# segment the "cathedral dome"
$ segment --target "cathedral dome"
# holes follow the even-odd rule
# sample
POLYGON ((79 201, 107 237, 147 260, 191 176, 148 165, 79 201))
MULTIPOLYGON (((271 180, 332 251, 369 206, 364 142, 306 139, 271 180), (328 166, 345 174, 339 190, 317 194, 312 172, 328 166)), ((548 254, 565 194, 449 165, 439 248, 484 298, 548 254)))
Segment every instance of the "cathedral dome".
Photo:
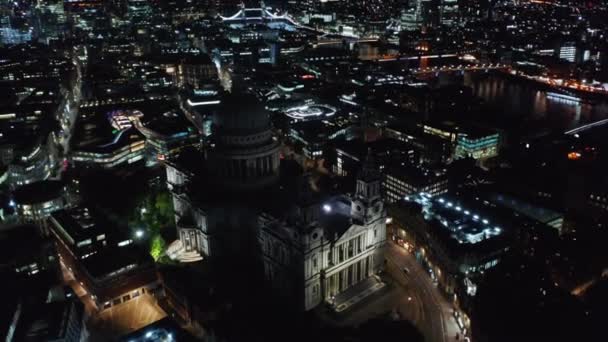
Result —
POLYGON ((216 183, 235 189, 254 189, 273 183, 278 179, 279 155, 279 142, 273 135, 268 112, 253 94, 242 91, 235 91, 224 96, 220 107, 214 116, 214 136, 215 145, 209 154, 210 167, 216 176, 216 183))
POLYGON ((270 123, 268 113, 258 99, 253 94, 239 91, 236 92, 228 93, 222 98, 220 107, 214 117, 214 122, 217 132, 221 134, 234 135, 249 134, 270 129, 270 123))

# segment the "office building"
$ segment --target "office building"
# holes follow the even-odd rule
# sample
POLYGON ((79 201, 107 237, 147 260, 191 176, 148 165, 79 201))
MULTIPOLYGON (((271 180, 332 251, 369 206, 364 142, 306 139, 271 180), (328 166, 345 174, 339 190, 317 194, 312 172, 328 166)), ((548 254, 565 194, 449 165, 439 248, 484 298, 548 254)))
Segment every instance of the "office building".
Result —
POLYGON ((499 151, 500 138, 499 133, 490 130, 482 129, 472 128, 461 131, 458 135, 454 154, 456 159, 465 158, 481 159, 481 160, 497 156, 499 151))
POLYGON ((446 169, 429 168, 419 165, 405 165, 388 168, 385 172, 385 176, 383 182, 383 186, 384 198, 388 203, 392 203, 400 201, 406 196, 420 193, 424 193, 433 196, 441 195, 448 191, 448 179, 446 169))
POLYGON ((41 181, 22 186, 16 189, 13 193, 13 199, 17 214, 22 222, 36 222, 41 223, 45 221, 47 217, 53 213, 70 205, 71 198, 68 193, 66 185, 62 182, 58 181, 41 181))

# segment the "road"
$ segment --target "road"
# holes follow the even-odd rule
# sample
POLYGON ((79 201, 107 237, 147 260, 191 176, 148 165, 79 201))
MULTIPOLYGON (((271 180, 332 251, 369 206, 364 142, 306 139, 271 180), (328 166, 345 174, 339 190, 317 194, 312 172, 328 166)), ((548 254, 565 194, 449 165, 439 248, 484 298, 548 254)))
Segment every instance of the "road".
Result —
POLYGON ((413 255, 412 255, 403 248, 391 242, 388 242, 386 257, 388 261, 387 266, 387 270, 400 286, 405 287, 412 296, 412 301, 420 306, 421 312, 418 314, 419 318, 412 320, 423 333, 429 342, 449 342, 456 341, 455 336, 459 330, 452 313, 452 306, 442 295, 433 283, 429 276, 416 261, 413 255), (407 268, 409 271, 406 275, 402 268, 407 268))

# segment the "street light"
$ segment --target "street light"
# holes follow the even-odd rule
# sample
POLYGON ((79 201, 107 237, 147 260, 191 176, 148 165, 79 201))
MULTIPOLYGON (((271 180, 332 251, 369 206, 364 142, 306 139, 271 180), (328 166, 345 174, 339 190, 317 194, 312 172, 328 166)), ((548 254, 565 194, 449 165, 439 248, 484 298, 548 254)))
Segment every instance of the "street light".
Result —
POLYGON ((135 234, 137 238, 142 238, 144 235, 144 231, 140 229, 136 231, 135 234))

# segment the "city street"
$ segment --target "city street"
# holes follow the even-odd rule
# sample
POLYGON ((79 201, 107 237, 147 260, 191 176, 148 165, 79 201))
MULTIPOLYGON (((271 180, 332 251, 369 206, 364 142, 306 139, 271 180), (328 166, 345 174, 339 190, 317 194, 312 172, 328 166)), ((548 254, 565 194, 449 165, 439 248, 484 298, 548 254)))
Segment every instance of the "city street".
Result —
POLYGON ((429 276, 416 261, 414 256, 401 247, 388 241, 386 253, 387 262, 386 267, 386 273, 383 279, 387 284, 386 288, 381 290, 345 311, 337 315, 319 309, 318 315, 340 326, 356 326, 368 320, 391 312, 398 315, 398 318, 410 321, 422 332, 428 342, 455 342, 459 328, 452 314, 452 306, 442 295, 433 283, 429 276), (407 274, 403 271, 404 267, 410 270, 407 274))
MULTIPOLYGON (((456 335, 459 329, 452 314, 452 306, 441 294, 433 283, 428 275, 416 261, 413 256, 403 248, 389 241, 387 247, 386 257, 388 261, 387 266, 387 271, 399 285, 405 288, 407 292, 411 294, 413 302, 420 307, 420 312, 416 313, 418 317, 412 317, 411 321, 422 331, 429 342, 441 342, 456 341, 456 335), (405 267, 410 271, 406 274, 403 270, 405 267)), ((408 304, 401 299, 399 308, 406 306, 408 304)), ((405 319, 411 319, 406 315, 413 310, 405 310, 405 319)))

